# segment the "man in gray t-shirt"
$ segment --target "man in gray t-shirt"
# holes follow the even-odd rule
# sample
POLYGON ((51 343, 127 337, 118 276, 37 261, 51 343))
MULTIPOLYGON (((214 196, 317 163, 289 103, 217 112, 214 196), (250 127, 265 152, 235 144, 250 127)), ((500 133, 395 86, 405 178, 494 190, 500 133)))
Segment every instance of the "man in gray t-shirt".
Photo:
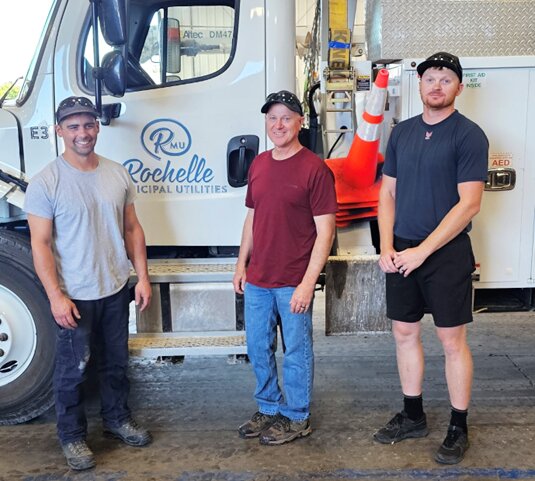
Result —
POLYGON ((31 233, 31 241, 35 268, 50 301, 52 315, 59 327, 57 339, 54 384, 58 436, 68 464, 75 471, 95 467, 94 457, 86 443, 87 430, 82 385, 86 378, 86 369, 90 356, 96 355, 100 383, 101 409, 105 435, 117 438, 132 446, 143 446, 152 441, 150 433, 136 424, 132 417, 127 403, 129 384, 127 376, 129 303, 128 279, 131 261, 139 278, 134 291, 136 304, 143 311, 149 304, 152 296, 147 267, 145 237, 134 208, 135 190, 127 171, 119 164, 97 155, 94 150, 99 131, 98 114, 91 101, 84 97, 70 97, 61 102, 56 113, 57 123, 56 132, 64 141, 65 151, 32 179, 26 192, 25 205, 31 233))

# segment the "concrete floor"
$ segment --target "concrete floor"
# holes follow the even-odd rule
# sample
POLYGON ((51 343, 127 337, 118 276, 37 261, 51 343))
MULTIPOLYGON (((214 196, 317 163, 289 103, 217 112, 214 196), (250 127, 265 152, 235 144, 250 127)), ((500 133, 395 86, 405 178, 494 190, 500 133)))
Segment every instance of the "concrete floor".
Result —
POLYGON ((67 468, 55 436, 54 413, 49 413, 25 425, 0 427, 0 480, 49 481, 57 480, 136 481, 308 481, 436 479, 463 480, 535 479, 535 313, 479 314, 470 329, 470 343, 473 349, 475 368, 473 400, 469 416, 471 447, 462 463, 453 467, 440 466, 433 461, 433 454, 443 439, 449 414, 449 406, 443 371, 443 358, 430 318, 423 321, 427 364, 424 397, 430 433, 426 439, 408 440, 393 446, 380 445, 372 441, 372 433, 387 421, 402 405, 391 334, 324 337, 323 300, 321 295, 316 302, 315 327, 316 372, 312 420, 314 431, 311 436, 280 447, 261 447, 257 440, 241 440, 235 428, 256 410, 252 398, 254 379, 250 365, 243 363, 229 364, 227 357, 187 358, 182 364, 158 363, 132 359, 131 372, 132 387, 131 404, 138 421, 151 429, 155 442, 147 448, 132 448, 102 437, 96 398, 89 405, 89 442, 97 458, 97 469, 77 474, 67 468))

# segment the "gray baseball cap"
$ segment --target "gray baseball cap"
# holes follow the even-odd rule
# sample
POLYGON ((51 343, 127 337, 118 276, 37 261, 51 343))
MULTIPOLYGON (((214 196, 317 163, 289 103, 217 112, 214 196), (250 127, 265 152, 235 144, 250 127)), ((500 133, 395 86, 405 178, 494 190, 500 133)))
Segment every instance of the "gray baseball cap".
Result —
POLYGON ((72 96, 63 100, 59 105, 56 112, 56 120, 58 124, 69 116, 77 114, 88 114, 97 118, 99 114, 91 100, 85 97, 72 96))

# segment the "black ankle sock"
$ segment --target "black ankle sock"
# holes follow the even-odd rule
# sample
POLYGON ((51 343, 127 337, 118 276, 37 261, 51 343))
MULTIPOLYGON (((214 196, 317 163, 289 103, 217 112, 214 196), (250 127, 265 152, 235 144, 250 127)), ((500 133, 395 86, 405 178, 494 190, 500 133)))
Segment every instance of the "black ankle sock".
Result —
POLYGON ((404 395, 404 411, 406 412, 409 419, 414 420, 420 419, 424 415, 423 406, 423 402, 422 395, 416 396, 410 396, 404 395))
POLYGON ((467 418, 468 410, 459 410, 453 407, 451 409, 451 414, 450 425, 459 427, 464 430, 465 434, 468 431, 467 426, 467 418))

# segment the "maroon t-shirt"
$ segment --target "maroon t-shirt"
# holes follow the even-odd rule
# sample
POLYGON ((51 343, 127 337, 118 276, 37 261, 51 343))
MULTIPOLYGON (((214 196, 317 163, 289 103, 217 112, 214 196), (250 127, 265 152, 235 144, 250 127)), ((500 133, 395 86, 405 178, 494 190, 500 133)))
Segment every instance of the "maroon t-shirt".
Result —
POLYGON ((311 253, 317 234, 313 217, 337 212, 337 203, 332 172, 320 158, 305 147, 288 159, 274 160, 270 151, 264 152, 256 157, 251 165, 246 200, 246 206, 254 210, 253 231, 253 247, 247 270, 247 282, 265 288, 296 286, 301 282, 309 263, 311 253))

